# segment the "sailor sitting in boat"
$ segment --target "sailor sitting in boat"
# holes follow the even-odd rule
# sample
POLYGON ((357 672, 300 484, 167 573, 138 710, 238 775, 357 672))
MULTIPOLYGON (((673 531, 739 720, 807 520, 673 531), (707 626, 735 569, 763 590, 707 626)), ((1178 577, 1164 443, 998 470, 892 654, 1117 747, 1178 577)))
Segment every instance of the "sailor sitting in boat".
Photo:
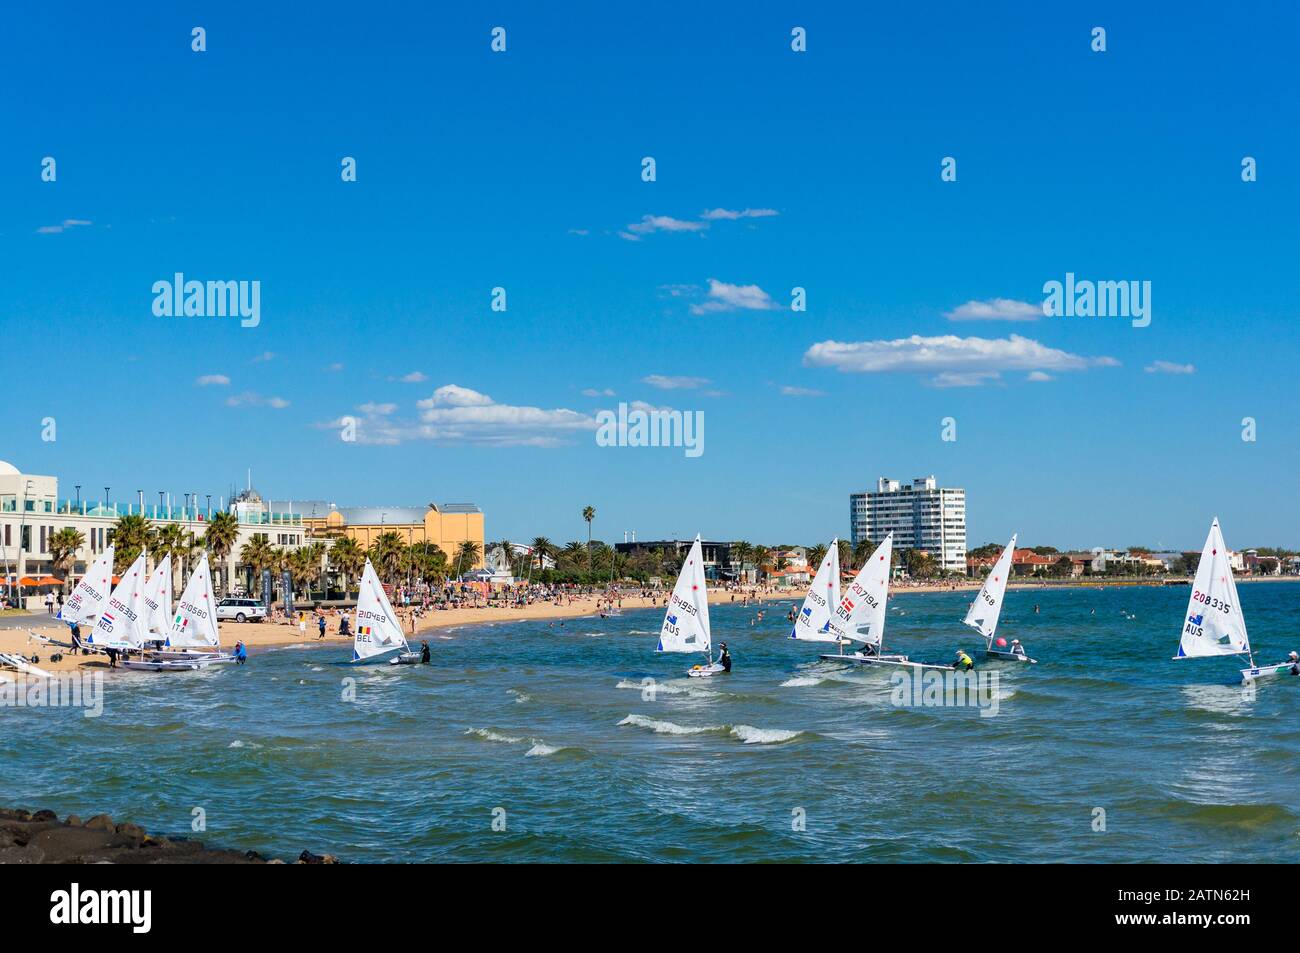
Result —
POLYGON ((1300 655, 1295 651, 1291 651, 1286 659, 1291 665, 1291 674, 1296 675, 1300 675, 1300 655))
POLYGON ((874 657, 879 653, 876 645, 870 642, 867 642, 859 649, 857 654, 867 657, 874 657))
POLYGON ((971 671, 974 667, 974 663, 970 656, 959 648, 956 653, 956 660, 953 666, 957 671, 971 671))
POLYGON ((1011 653, 1022 656, 1026 654, 1022 644, 1019 639, 1011 639, 1010 649, 1011 653))
POLYGON ((722 665, 724 672, 730 673, 732 666, 732 659, 730 655, 725 642, 720 643, 720 654, 718 660, 718 664, 722 665))

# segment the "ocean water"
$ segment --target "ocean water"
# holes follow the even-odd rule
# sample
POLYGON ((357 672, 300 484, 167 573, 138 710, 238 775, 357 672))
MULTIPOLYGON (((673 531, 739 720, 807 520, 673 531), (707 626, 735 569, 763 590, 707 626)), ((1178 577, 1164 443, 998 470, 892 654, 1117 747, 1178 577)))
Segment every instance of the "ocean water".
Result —
MULTIPOLYGON (((352 861, 869 861, 1296 862, 1300 856, 1300 678, 1273 679, 1243 693, 1234 659, 1173 662, 1188 588, 1012 591, 1000 631, 1023 639, 1039 665, 980 664, 998 675, 996 715, 982 717, 977 707, 898 706, 889 673, 819 662, 820 645, 788 640, 787 601, 763 607, 713 606, 714 638, 730 643, 735 673, 706 681, 682 677, 693 658, 653 653, 661 612, 641 609, 613 618, 468 626, 431 635, 433 665, 340 667, 348 651, 339 645, 259 651, 245 667, 175 675, 131 674, 106 681, 104 716, 86 720, 78 710, 0 710, 0 804, 134 820, 151 830, 289 858, 306 848, 352 861), (207 831, 191 834, 196 809, 202 809, 207 831)), ((947 660, 958 645, 974 651, 981 643, 960 625, 970 593, 893 595, 885 643, 918 659, 947 660)), ((1239 587, 1253 642, 1262 661, 1299 647, 1300 584, 1252 584, 1239 587)))

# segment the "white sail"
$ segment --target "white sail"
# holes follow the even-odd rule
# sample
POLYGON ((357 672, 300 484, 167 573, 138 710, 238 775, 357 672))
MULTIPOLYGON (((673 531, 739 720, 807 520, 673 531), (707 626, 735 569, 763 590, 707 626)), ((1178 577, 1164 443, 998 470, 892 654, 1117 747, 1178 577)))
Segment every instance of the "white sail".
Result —
POLYGON ((688 553, 669 601, 656 651, 667 652, 711 652, 711 640, 708 601, 700 538, 698 534, 688 553))
POLYGON ((146 580, 146 557, 142 552, 124 574, 104 605, 93 629, 86 639, 87 643, 98 647, 120 649, 139 649, 144 643, 147 609, 143 597, 146 580))
POLYGON ((965 624, 977 629, 990 643, 994 637, 998 623, 1008 578, 1012 568, 1012 562, 1017 536, 1013 535, 986 578, 977 596, 971 605, 965 619, 965 624))
POLYGON ((112 570, 114 558, 114 548, 110 545, 100 557, 91 564, 87 571, 63 606, 60 615, 61 620, 69 624, 93 623, 98 616, 107 600, 112 586, 112 570))
POLYGON ((371 563, 367 558, 362 576, 358 602, 355 614, 354 651, 353 661, 360 661, 399 649, 405 651, 409 648, 406 639, 389 600, 371 563))
POLYGON ((172 619, 172 605, 173 597, 170 555, 166 555, 155 568, 147 581, 143 596, 146 607, 145 631, 149 637, 155 637, 165 641, 169 633, 172 619))
POLYGON ((790 633, 790 638, 811 641, 837 641, 837 637, 829 631, 828 624, 833 610, 840 603, 838 539, 834 539, 822 561, 814 578, 790 633))
POLYGON ((882 642, 888 586, 892 557, 892 532, 865 563, 843 595, 828 622, 828 629, 835 639, 851 639, 879 646, 882 642))
POLYGON ((1217 518, 1212 523, 1198 566, 1183 628, 1177 658, 1249 654, 1250 646, 1230 564, 1229 555, 1217 518))
POLYGON ((208 555, 205 551, 191 576, 174 611, 167 631, 167 646, 177 648, 220 648, 220 639, 208 555))

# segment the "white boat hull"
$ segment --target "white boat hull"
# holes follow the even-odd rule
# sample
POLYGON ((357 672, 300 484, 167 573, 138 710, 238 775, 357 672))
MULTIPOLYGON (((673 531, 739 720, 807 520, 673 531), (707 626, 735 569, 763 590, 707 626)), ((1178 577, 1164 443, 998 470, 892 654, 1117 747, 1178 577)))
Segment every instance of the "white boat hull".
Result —
POLYGON ((709 665, 697 665, 691 668, 687 673, 689 677, 711 677, 723 674, 727 674, 727 670, 719 663, 713 663, 709 665))
POLYGON ((412 652, 403 652, 389 659, 389 665, 409 665, 420 664, 422 660, 422 653, 412 652))
POLYGON ((953 666, 929 663, 915 662, 902 655, 866 656, 855 653, 846 655, 832 654, 823 654, 819 657, 825 660, 864 665, 878 665, 909 668, 919 670, 933 670, 954 671, 953 666))
POLYGON ((234 655, 209 653, 189 658, 157 658, 137 660, 123 660, 120 664, 122 668, 135 671, 188 671, 204 669, 216 664, 228 664, 238 661, 234 655))
POLYGON ((987 658, 1006 661, 1013 661, 1032 664, 1037 664, 1037 660, 1020 653, 1016 653, 994 649, 987 649, 985 653, 987 658))
POLYGON ((1300 663, 1292 662, 1283 662, 1254 667, 1241 670, 1243 684, 1251 682, 1259 678, 1277 675, 1300 675, 1300 663))

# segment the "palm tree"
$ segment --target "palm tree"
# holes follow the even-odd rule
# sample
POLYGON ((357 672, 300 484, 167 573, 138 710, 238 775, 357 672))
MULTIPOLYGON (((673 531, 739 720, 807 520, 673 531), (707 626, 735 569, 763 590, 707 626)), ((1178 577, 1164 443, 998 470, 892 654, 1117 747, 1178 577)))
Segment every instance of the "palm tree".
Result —
POLYGON ((119 518, 112 531, 112 541, 115 553, 114 564, 114 571, 119 574, 132 564, 141 553, 150 548, 154 537, 154 532, 147 519, 142 514, 131 514, 119 518))
POLYGON ((360 574, 364 568, 365 554, 356 540, 351 537, 343 537, 335 540, 328 553, 329 563, 343 577, 343 587, 345 598, 347 593, 349 579, 360 574))
POLYGON ((864 538, 857 542, 853 547, 853 565, 855 569, 865 565, 875 547, 870 539, 864 538))
POLYGON ((318 581, 322 574, 321 562, 324 552, 324 544, 317 542, 300 548, 285 555, 284 559, 291 574, 292 579, 302 584, 305 595, 309 597, 312 583, 318 581))
POLYGON ((840 538, 838 542, 839 554, 839 559, 842 570, 853 569, 853 547, 849 540, 840 538))
POLYGON ((51 535, 48 542, 49 550, 51 554, 54 571, 60 575, 61 586, 66 594, 67 578, 75 563, 76 554, 86 542, 84 534, 72 527, 64 527, 51 535))
POLYGON ((503 539, 495 544, 492 548, 499 549, 501 553, 501 563, 502 567, 508 570, 512 570, 513 558, 514 554, 513 545, 508 539, 503 539))
POLYGON ((820 566, 822 561, 828 553, 829 548, 822 544, 817 544, 807 549, 807 559, 810 569, 815 573, 820 566))
POLYGON ((744 565, 753 554, 753 546, 746 541, 741 540, 731 543, 728 563, 735 566, 737 571, 737 579, 739 582, 744 570, 744 565))
POLYGON ((166 557, 172 557, 173 573, 173 579, 175 567, 187 550, 187 531, 178 523, 168 522, 157 529, 154 536, 153 554, 155 567, 166 557))
POLYGON ((753 556, 760 582, 763 581, 766 574, 765 567, 771 558, 772 552, 768 547, 760 545, 754 548, 753 552, 753 556))
POLYGON ((549 539, 543 536, 535 537, 532 543, 533 555, 536 560, 539 571, 544 568, 544 561, 546 557, 553 557, 556 551, 556 548, 549 539))
POLYGON ((472 569, 481 559, 481 546, 473 540, 467 540, 459 544, 457 551, 457 572, 459 576, 462 566, 472 569))
POLYGON ((400 534, 394 531, 387 531, 376 537, 370 548, 369 556, 377 572, 382 580, 391 584, 401 575, 409 560, 407 548, 400 534))
POLYGON ((411 548, 410 555, 416 578, 432 586, 440 586, 448 576, 448 556, 438 545, 427 542, 414 544, 411 548))
POLYGON ((219 595, 225 595, 229 570, 228 560, 239 533, 239 523, 236 515, 228 511, 221 511, 212 515, 208 521, 202 540, 204 547, 221 567, 220 578, 219 595))
POLYGON ((592 523, 596 514, 595 508, 589 505, 585 507, 582 512, 582 516, 588 526, 588 568, 590 571, 591 565, 591 555, 590 551, 592 531, 592 523))
POLYGON ((240 563, 250 567, 253 572, 253 592, 260 592, 263 571, 269 569, 273 570, 281 564, 282 553, 270 544, 267 534, 258 533, 253 535, 249 541, 242 547, 239 556, 240 563))

